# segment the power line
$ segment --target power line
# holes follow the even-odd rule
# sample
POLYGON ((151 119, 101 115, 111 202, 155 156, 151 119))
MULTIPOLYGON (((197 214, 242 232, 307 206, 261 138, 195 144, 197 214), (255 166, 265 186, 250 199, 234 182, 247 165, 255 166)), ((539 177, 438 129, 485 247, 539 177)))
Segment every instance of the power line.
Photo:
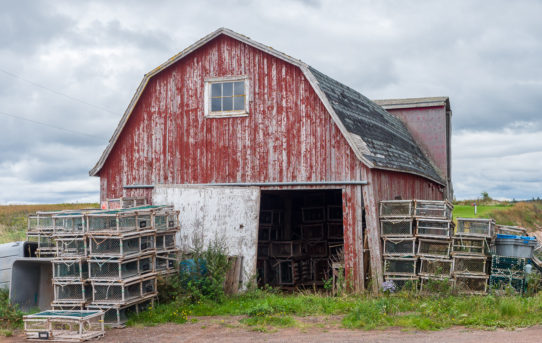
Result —
POLYGON ((101 137, 84 133, 69 129, 57 126, 27 118, 4 112, 0 111, 0 114, 10 117, 40 125, 59 130, 63 131, 80 136, 84 136, 96 139, 101 139, 99 140, 104 141, 105 140, 101 137))
POLYGON ((55 90, 45 86, 29 80, 10 72, 0 68, 0 71, 11 77, 24 81, 34 86, 48 91, 61 96, 65 97, 69 99, 86 105, 102 111, 105 111, 112 114, 118 115, 119 114, 105 108, 85 101, 66 94, 55 90))

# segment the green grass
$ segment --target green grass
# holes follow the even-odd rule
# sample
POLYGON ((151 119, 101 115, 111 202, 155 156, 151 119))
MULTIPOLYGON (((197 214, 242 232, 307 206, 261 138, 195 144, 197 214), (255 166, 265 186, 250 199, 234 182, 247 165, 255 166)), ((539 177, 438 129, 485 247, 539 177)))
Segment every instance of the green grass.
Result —
POLYGON ((477 206, 477 214, 474 213, 474 206, 468 205, 455 205, 453 212, 454 218, 490 218, 490 215, 496 211, 504 210, 513 206, 513 204, 507 203, 492 205, 483 205, 477 206))
POLYGON ((127 325, 152 325, 169 322, 183 323, 187 321, 189 316, 223 316, 232 315, 243 316, 239 323, 262 332, 270 328, 302 326, 296 318, 307 316, 342 316, 341 326, 345 328, 370 330, 394 327, 422 330, 437 330, 459 325, 468 327, 488 329, 525 327, 542 324, 542 295, 531 297, 509 296, 464 296, 422 297, 407 293, 379 297, 365 296, 332 297, 315 294, 302 294, 286 295, 261 292, 227 298, 221 303, 207 302, 185 305, 174 303, 163 304, 141 315, 130 319, 127 325), (174 313, 186 313, 185 317, 178 321, 174 313))

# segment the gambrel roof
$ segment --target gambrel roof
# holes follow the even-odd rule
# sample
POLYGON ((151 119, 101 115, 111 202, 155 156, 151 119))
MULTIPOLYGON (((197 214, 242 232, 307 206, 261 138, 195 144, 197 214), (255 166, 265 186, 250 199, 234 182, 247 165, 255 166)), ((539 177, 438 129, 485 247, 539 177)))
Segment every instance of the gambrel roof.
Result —
POLYGON ((422 151, 403 123, 396 117, 389 113, 381 107, 358 92, 340 83, 302 62, 242 35, 225 28, 220 28, 171 58, 166 62, 145 75, 113 135, 107 147, 94 167, 89 173, 92 177, 98 175, 128 120, 138 100, 150 79, 155 75, 220 35, 226 35, 299 67, 312 86, 357 157, 368 167, 409 173, 425 177, 442 185, 446 184, 430 160, 422 151))

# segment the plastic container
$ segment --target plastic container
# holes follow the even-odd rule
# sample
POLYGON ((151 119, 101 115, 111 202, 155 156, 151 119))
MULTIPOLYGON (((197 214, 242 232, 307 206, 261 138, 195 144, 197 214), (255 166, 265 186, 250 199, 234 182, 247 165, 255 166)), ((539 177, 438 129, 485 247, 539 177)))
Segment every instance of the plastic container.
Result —
POLYGON ((522 236, 510 235, 501 235, 500 233, 495 241, 496 250, 496 254, 500 256, 518 257, 525 258, 531 258, 532 254, 534 248, 537 247, 538 243, 535 237, 522 236))

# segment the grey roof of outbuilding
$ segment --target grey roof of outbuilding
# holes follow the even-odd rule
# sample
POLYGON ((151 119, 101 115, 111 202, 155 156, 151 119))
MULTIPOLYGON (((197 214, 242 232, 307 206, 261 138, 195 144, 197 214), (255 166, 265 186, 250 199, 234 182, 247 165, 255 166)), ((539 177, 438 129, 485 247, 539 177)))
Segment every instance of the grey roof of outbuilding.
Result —
POLYGON ((358 142, 364 145, 358 147, 364 156, 377 168, 399 171, 406 171, 427 177, 443 184, 443 180, 431 161, 422 151, 401 120, 391 114, 375 103, 358 92, 311 67, 309 69, 319 83, 320 88, 325 94, 338 117, 345 127, 354 142, 358 142))

